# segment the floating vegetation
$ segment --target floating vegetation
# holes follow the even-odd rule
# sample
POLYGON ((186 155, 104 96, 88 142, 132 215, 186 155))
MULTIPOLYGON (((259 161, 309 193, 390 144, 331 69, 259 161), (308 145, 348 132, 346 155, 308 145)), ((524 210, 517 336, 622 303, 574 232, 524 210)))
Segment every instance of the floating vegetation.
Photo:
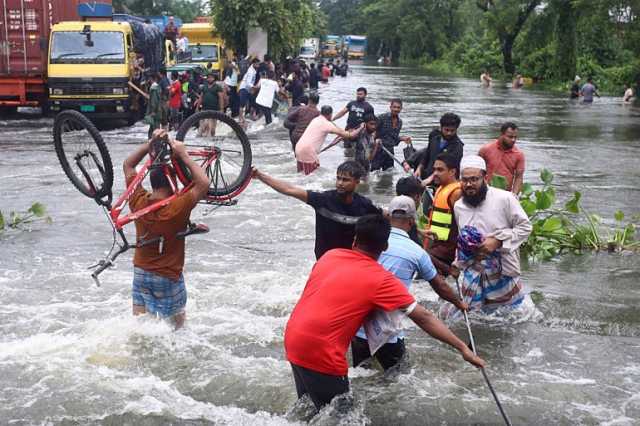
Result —
MULTIPOLYGON (((533 229, 527 241, 523 246, 523 253, 531 258, 546 260, 563 253, 573 253, 578 254, 588 251, 606 250, 612 252, 627 250, 640 250, 640 245, 636 234, 640 217, 637 215, 628 220, 622 211, 617 211, 614 216, 615 225, 605 225, 599 215, 588 212, 581 204, 582 192, 575 191, 572 198, 561 207, 557 207, 555 190, 552 185, 554 175, 544 168, 539 175, 543 184, 542 188, 535 190, 531 184, 524 183, 520 196, 520 204, 531 220, 533 229)), ((494 176, 490 184, 501 189, 506 188, 506 180, 501 176, 494 176)))

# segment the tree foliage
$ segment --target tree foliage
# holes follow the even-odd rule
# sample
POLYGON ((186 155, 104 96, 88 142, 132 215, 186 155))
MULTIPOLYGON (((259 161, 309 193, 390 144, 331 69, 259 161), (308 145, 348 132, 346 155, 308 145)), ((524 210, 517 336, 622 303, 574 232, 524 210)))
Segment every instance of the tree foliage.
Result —
POLYGON ((297 53, 302 38, 317 35, 322 29, 325 24, 325 18, 312 0, 211 0, 211 8, 215 27, 231 48, 242 53, 246 52, 247 34, 248 29, 259 27, 268 33, 269 40, 269 51, 271 55, 277 58, 297 53))
POLYGON ((194 18, 203 14, 205 1, 203 0, 113 0, 114 10, 119 13, 127 13, 135 15, 146 16, 173 15, 180 18, 185 22, 192 22, 194 18))
POLYGON ((422 63, 432 68, 478 75, 484 68, 506 77, 520 73, 535 80, 570 81, 575 75, 592 76, 604 91, 621 91, 622 85, 640 82, 640 0, 360 0, 320 0, 319 5, 328 18, 328 31, 335 34, 363 34, 368 36, 370 54, 389 55, 394 59, 422 63))

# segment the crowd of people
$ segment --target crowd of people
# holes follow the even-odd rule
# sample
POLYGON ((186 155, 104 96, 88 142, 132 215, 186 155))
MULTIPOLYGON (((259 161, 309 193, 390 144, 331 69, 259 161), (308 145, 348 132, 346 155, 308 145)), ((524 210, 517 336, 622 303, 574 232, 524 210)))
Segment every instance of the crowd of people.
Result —
MULTIPOLYGON (((356 89, 356 97, 335 114, 330 106, 321 106, 317 91, 304 92, 312 84, 311 71, 318 68, 293 61, 285 72, 266 57, 263 62, 253 59, 243 77, 235 65, 239 121, 246 115, 262 113, 268 122, 272 96, 288 96, 292 105, 285 121, 299 171, 308 175, 317 169, 323 145, 327 148, 345 142, 345 154, 351 158, 338 165, 334 190, 320 191, 307 190, 253 168, 252 176, 276 191, 301 201, 315 210, 315 264, 284 331, 285 354, 291 366, 298 397, 308 396, 318 409, 349 389, 347 352, 350 346, 353 366, 370 364, 374 358, 385 371, 401 363, 407 351, 406 337, 400 328, 400 319, 406 316, 431 336, 454 347, 468 363, 483 368, 486 362, 474 354, 444 323, 471 309, 491 313, 517 310, 527 298, 520 275, 519 249, 531 231, 531 223, 516 198, 521 189, 526 157, 516 146, 519 126, 512 122, 504 122, 496 139, 482 146, 477 153, 466 153, 458 132, 463 120, 452 112, 441 115, 439 126, 429 133, 427 147, 414 149, 411 136, 402 134, 402 98, 390 99, 388 112, 376 114, 364 87, 356 89), (356 190, 371 170, 388 170, 398 163, 406 174, 396 182, 396 196, 381 208, 356 190), (445 302, 437 315, 420 306, 410 292, 414 278, 423 278, 445 302), (503 176, 505 190, 489 186, 494 176, 503 176), (458 281, 462 290, 459 294, 446 280, 449 275, 458 281), (344 130, 333 122, 347 114, 347 122, 344 130), (394 149, 404 142, 403 159, 397 159, 394 149), (325 143, 328 134, 337 135, 333 142, 325 143), (295 89, 298 80, 303 89, 295 89)), ((194 176, 195 186, 168 204, 160 215, 136 219, 137 235, 160 234, 167 243, 136 250, 134 259, 133 308, 135 314, 147 312, 175 319, 177 328, 184 322, 186 295, 182 270, 184 263, 184 240, 176 241, 175 230, 187 227, 191 210, 206 193, 206 176, 188 158, 181 142, 170 141, 175 156, 181 156, 194 176)), ((173 192, 163 172, 151 170, 151 193, 139 188, 134 195, 130 207, 135 212, 173 192)), ((225 111, 225 89, 215 89, 215 76, 210 75, 198 102, 225 111)), ((167 136, 165 129, 155 129, 150 140, 127 158, 124 169, 128 181, 135 176, 135 169, 154 140, 167 136)))
MULTIPOLYGON (((180 72, 176 71, 169 72, 163 67, 156 73, 151 73, 144 69, 144 58, 140 54, 136 66, 138 77, 135 82, 141 89, 139 95, 140 109, 145 111, 144 121, 149 125, 149 138, 155 129, 176 130, 185 119, 198 111, 211 110, 229 114, 243 126, 247 127, 247 118, 255 121, 264 118, 267 125, 272 123, 272 112, 293 110, 302 105, 307 106, 309 97, 305 92, 318 89, 320 83, 328 83, 332 76, 348 76, 348 61, 339 59, 307 64, 304 60, 288 58, 281 63, 276 64, 269 55, 265 55, 261 60, 254 57, 232 58, 224 68, 221 78, 210 62, 205 69, 195 68, 180 72)), ((188 48, 188 40, 185 36, 173 34, 178 38, 178 54, 185 53, 188 48)), ((215 134, 215 122, 212 128, 201 129, 201 133, 215 134)))

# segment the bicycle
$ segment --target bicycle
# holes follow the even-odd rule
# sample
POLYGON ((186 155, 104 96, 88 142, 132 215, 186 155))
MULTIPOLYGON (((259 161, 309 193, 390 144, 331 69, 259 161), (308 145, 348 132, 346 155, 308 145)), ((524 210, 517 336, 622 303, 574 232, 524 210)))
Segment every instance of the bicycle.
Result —
MULTIPOLYGON (((113 244, 106 257, 90 268, 96 268, 91 275, 97 285, 101 286, 98 277, 103 271, 112 266, 119 255, 132 248, 139 248, 149 244, 162 243, 162 237, 138 240, 134 245, 129 243, 123 230, 124 226, 146 214, 156 211, 190 189, 192 185, 189 171, 184 164, 171 156, 168 139, 154 141, 148 157, 139 171, 123 193, 113 202, 113 166, 107 146, 99 131, 89 119, 78 111, 68 110, 60 113, 55 117, 53 131, 55 150, 63 170, 73 185, 84 195, 92 199, 104 209, 113 230, 113 244), (144 181, 151 168, 161 167, 171 184, 174 194, 166 199, 160 200, 138 211, 122 214, 134 190, 144 181)), ((252 158, 250 142, 244 130, 231 118, 217 111, 204 111, 192 115, 183 122, 176 134, 176 140, 184 142, 188 153, 205 171, 211 182, 206 197, 201 203, 216 206, 231 206, 237 203, 236 197, 247 187, 251 179, 251 166, 252 158), (215 120, 217 136, 204 136, 198 131, 200 120, 215 120)), ((206 226, 191 224, 188 229, 178 234, 178 238, 209 231, 206 226)))

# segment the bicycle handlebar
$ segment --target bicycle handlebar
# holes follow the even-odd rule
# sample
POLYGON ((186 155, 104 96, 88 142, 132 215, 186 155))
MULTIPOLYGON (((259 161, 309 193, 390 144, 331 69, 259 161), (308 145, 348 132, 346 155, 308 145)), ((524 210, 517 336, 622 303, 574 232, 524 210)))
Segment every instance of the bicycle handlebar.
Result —
POLYGON ((127 251, 132 248, 138 248, 143 247, 147 245, 152 244, 163 241, 163 237, 159 237, 148 240, 143 240, 134 245, 129 244, 123 236, 124 244, 115 252, 107 256, 106 260, 101 260, 98 264, 97 269, 93 272, 92 272, 91 276, 98 287, 100 287, 98 276, 108 268, 114 266, 114 262, 117 257, 121 254, 127 251))

